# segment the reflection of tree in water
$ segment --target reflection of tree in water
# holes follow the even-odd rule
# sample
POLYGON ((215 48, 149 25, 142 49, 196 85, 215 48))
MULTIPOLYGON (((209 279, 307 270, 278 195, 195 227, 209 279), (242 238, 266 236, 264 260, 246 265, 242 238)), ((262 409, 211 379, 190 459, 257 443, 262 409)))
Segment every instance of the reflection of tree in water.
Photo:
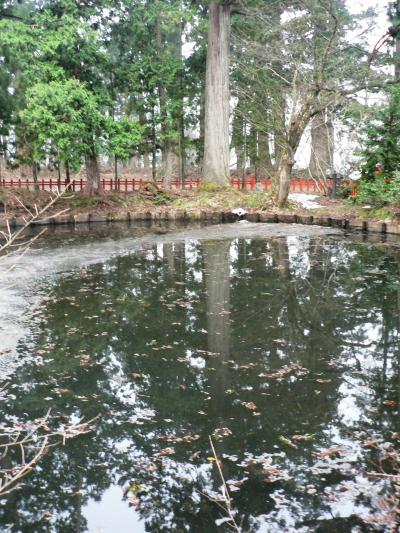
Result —
POLYGON ((204 265, 206 292, 206 301, 208 349, 212 358, 213 367, 215 370, 211 372, 210 380, 211 392, 214 400, 211 406, 213 410, 213 415, 223 424, 227 415, 225 408, 226 398, 225 390, 229 388, 229 373, 228 362, 230 358, 231 344, 230 289, 230 259, 229 254, 231 241, 205 241, 202 246, 204 265))
MULTIPOLYGON (((83 436, 52 452, 19 492, 12 493, 3 514, 3 524, 15 523, 14 531, 86 531, 82 511, 89 498, 100 499, 107 487, 117 483, 126 488, 132 482, 146 486, 138 511, 146 523, 147 531, 214 531, 218 508, 194 490, 217 490, 219 482, 206 458, 210 455, 207 437, 217 428, 228 427, 233 434, 217 443, 217 455, 236 454, 241 460, 246 452, 256 455, 284 450, 283 464, 297 481, 268 485, 258 467, 249 467, 247 475, 234 461, 223 460, 226 478, 249 478, 233 496, 246 526, 256 528, 253 517, 268 513, 272 528, 279 514, 270 495, 276 488, 284 488, 291 517, 300 524, 307 518, 310 528, 325 506, 323 490, 331 481, 313 477, 310 472, 315 450, 329 446, 340 421, 338 407, 343 395, 341 388, 359 362, 368 338, 367 321, 384 324, 374 358, 383 362, 378 373, 365 367, 365 383, 371 393, 357 396, 367 410, 375 394, 381 393, 383 375, 387 392, 398 386, 398 301, 393 289, 399 267, 389 254, 375 283, 365 271, 375 269, 383 253, 327 239, 279 239, 272 240, 192 242, 150 246, 140 254, 119 258, 61 279, 47 301, 36 349, 47 360, 43 366, 28 366, 17 374, 18 398, 10 410, 23 419, 42 415, 49 404, 56 416, 82 416, 89 418, 102 413, 96 434, 83 436), (309 371, 306 376, 278 381, 259 377, 295 362, 309 371), (297 448, 283 448, 280 438, 306 433, 315 435, 313 442, 300 442, 297 448), (159 439, 200 434, 202 439, 185 444, 159 439), (317 489, 315 496, 304 493, 303 485, 313 482, 317 489), (175 448, 173 456, 157 457, 167 447, 175 448), (258 415, 244 406, 254 401, 258 415), (54 515, 48 523, 43 519, 47 510, 54 515), (198 460, 190 458, 196 450, 201 452, 198 460), (334 366, 340 360, 345 368, 334 366), (331 381, 319 383, 321 377, 331 381)), ((394 411, 382 410, 376 416, 376 424, 395 426, 394 411)))

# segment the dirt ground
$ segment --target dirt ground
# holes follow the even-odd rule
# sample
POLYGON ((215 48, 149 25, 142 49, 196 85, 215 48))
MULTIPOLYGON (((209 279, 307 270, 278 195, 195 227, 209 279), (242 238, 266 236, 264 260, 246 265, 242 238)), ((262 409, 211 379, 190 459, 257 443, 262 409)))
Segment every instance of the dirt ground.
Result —
MULTIPOLYGON (((82 192, 65 192, 45 214, 50 215, 66 210, 69 215, 90 213, 97 214, 115 214, 122 212, 143 210, 148 211, 163 209, 183 209, 187 211, 198 209, 229 210, 236 208, 242 208, 249 212, 260 210, 276 213, 291 213, 338 217, 350 219, 361 218, 392 221, 398 219, 397 211, 389 207, 380 210, 366 209, 361 206, 356 206, 349 200, 333 199, 322 196, 317 196, 316 201, 320 207, 313 209, 305 209, 300 202, 290 201, 286 209, 276 209, 268 192, 259 191, 249 192, 238 191, 231 188, 211 190, 207 188, 195 190, 165 190, 155 187, 145 188, 135 192, 104 192, 103 194, 90 196, 82 192)), ((8 218, 23 216, 42 208, 52 199, 52 193, 45 191, 36 192, 17 189, 0 189, 0 218, 8 218)))

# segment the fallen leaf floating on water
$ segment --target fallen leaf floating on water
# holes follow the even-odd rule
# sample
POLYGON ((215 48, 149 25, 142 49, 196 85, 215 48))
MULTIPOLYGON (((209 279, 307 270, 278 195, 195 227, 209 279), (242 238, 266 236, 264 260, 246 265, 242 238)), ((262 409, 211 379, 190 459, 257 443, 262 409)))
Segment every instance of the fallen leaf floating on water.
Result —
POLYGON ((268 483, 273 483, 278 481, 287 480, 289 479, 287 472, 271 464, 272 465, 264 465, 263 468, 263 473, 265 476, 264 482, 268 483))
POLYGON ((338 446, 334 446, 323 450, 322 450, 314 454, 315 455, 319 458, 321 459, 334 457, 341 456, 346 456, 349 452, 346 448, 336 447, 338 446))
POLYGON ((304 435, 298 434, 296 434, 292 436, 291 440, 300 441, 312 441, 313 439, 313 435, 311 434, 302 434, 304 435))
POLYGON ((198 451, 194 452, 190 457, 190 460, 193 461, 198 460, 200 458, 201 452, 202 451, 198 451))
POLYGON ((298 448, 296 444, 293 443, 290 439, 286 437, 281 435, 280 437, 279 435, 279 441, 286 446, 297 449, 298 448))
POLYGON ((51 391, 59 395, 64 395, 72 392, 68 389, 65 389, 57 387, 56 387, 52 389, 53 390, 51 391))
POLYGON ((168 447, 163 449, 162 449, 157 453, 154 454, 154 457, 160 457, 167 456, 175 454, 175 452, 174 448, 168 447))
POLYGON ((239 466, 245 467, 247 470, 254 469, 254 467, 261 466, 262 470, 262 474, 265 476, 264 481, 267 483, 273 483, 278 481, 282 481, 290 479, 288 473, 284 470, 273 464, 273 457, 268 454, 263 454, 258 457, 250 457, 245 459, 239 466))
POLYGON ((249 478, 245 478, 241 480, 235 480, 231 479, 226 481, 227 486, 228 485, 231 492, 239 491, 242 484, 249 478))
POLYGON ((206 351, 208 350, 202 350, 201 349, 197 350, 198 353, 211 356, 211 357, 215 357, 220 355, 220 353, 216 352, 206 351))
POLYGON ((285 366, 278 370, 274 372, 268 373, 262 373, 258 375, 258 377, 270 379, 282 380, 283 379, 290 375, 295 375, 293 376, 299 377, 307 374, 308 370, 297 363, 292 363, 292 364, 285 366))
POLYGON ((165 441, 165 442, 180 443, 190 443, 192 442, 200 439, 200 435, 196 434, 197 435, 187 435, 182 437, 178 437, 171 435, 163 436, 159 437, 159 440, 165 441))
POLYGON ((398 407, 399 403, 397 401, 393 400, 385 400, 384 402, 383 400, 383 405, 387 406, 388 407, 394 407, 392 408, 398 407))
POLYGON ((80 360, 80 366, 87 366, 91 361, 91 359, 89 355, 83 355, 80 360))
POLYGON ((257 408, 256 404, 253 402, 242 402, 242 405, 248 409, 251 410, 256 410, 257 408))
POLYGON ((222 439, 223 437, 227 437, 231 435, 232 435, 232 431, 228 428, 225 427, 221 428, 216 428, 213 433, 213 436, 217 439, 222 439))

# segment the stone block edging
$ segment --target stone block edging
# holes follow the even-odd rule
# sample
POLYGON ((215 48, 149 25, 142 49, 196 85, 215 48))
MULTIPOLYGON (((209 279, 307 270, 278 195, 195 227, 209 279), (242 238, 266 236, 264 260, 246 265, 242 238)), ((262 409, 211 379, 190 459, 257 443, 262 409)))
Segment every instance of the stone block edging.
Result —
MULTIPOLYGON (((248 212, 240 217, 229 210, 216 210, 208 208, 187 210, 163 208, 145 211, 141 210, 102 214, 92 213, 84 213, 72 215, 61 215, 54 217, 46 218, 31 224, 36 225, 86 224, 134 221, 170 222, 185 221, 201 221, 214 223, 233 222, 243 218, 251 222, 274 223, 294 223, 308 225, 316 225, 347 229, 354 231, 361 231, 375 233, 400 235, 400 225, 395 223, 389 223, 359 219, 351 219, 336 217, 307 215, 303 213, 275 213, 261 210, 248 212)), ((22 227, 25 223, 24 217, 13 217, 8 220, 10 228, 22 227)), ((7 227, 7 219, 0 219, 0 227, 7 227)))

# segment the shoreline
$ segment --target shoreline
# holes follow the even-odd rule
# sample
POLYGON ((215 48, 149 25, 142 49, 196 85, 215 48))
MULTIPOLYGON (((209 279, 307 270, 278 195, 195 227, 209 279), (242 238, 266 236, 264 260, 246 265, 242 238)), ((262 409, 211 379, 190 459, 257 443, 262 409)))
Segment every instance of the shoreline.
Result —
MULTIPOLYGON (((284 213, 262 210, 251 210, 240 216, 227 209, 184 209, 168 208, 141 210, 130 210, 104 214, 100 214, 93 212, 79 213, 72 215, 65 214, 56 216, 51 216, 31 223, 32 226, 68 225, 121 222, 139 221, 156 222, 188 222, 192 221, 216 223, 233 222, 240 220, 246 220, 250 222, 314 225, 341 229, 384 234, 400 235, 400 224, 357 218, 330 216, 324 216, 300 213, 284 213)), ((10 228, 23 227, 26 223, 25 217, 0 217, 0 228, 6 228, 8 224, 10 228)))

